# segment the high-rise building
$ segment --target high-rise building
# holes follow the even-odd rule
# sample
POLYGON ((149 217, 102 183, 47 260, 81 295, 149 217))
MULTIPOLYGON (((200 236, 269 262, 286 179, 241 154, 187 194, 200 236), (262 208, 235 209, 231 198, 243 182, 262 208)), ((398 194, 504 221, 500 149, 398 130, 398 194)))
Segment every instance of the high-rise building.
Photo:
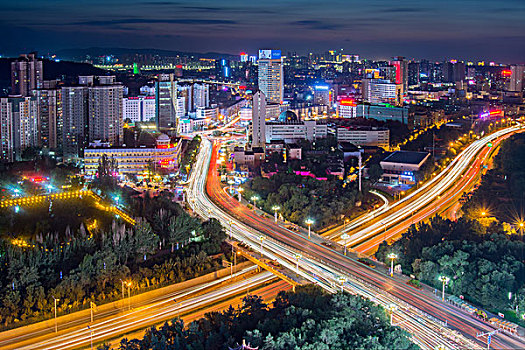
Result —
POLYGON ((62 133, 62 140, 63 154, 65 159, 78 158, 82 153, 88 141, 87 128, 88 104, 88 87, 84 86, 61 87, 62 105, 62 116, 63 120, 62 133))
POLYGON ((0 98, 0 160, 4 162, 14 162, 14 148, 13 125, 13 105, 8 98, 0 98))
POLYGON ((455 62, 448 61, 450 62, 444 62, 442 66, 442 82, 455 83, 453 82, 463 81, 465 78, 465 66, 464 62, 455 62))
POLYGON ((374 104, 385 103, 399 106, 403 104, 402 84, 391 83, 390 81, 381 79, 362 79, 362 93, 363 101, 374 104))
POLYGON ((398 56, 400 57, 394 57, 392 61, 390 61, 390 65, 394 66, 396 68, 396 72, 395 83, 397 84, 401 84, 402 86, 403 92, 401 93, 405 94, 408 88, 408 61, 403 57, 398 56))
POLYGON ((524 82, 525 74, 525 65, 513 65, 511 67, 510 66, 511 74, 509 86, 509 91, 513 91, 522 92, 525 86, 524 82))
POLYGON ((34 90, 42 87, 43 77, 43 62, 36 57, 36 53, 23 54, 17 59, 11 63, 11 91, 12 95, 30 96, 33 91, 34 90))
POLYGON ((258 82, 259 90, 263 92, 268 102, 278 103, 282 103, 284 96, 284 83, 283 62, 280 50, 259 50, 258 71, 258 82))
POLYGON ((316 85, 314 88, 314 104, 323 105, 327 105, 327 106, 331 104, 331 93, 330 88, 328 85, 320 84, 321 85, 316 85))
POLYGON ((60 88, 49 86, 51 87, 36 90, 35 95, 37 99, 39 108, 39 118, 41 146, 50 149, 62 149, 62 130, 63 126, 62 109, 62 91, 60 88))
POLYGON ((9 97, 0 99, 0 129, 1 143, 0 158, 2 161, 11 162, 20 158, 23 151, 27 148, 40 146, 38 107, 38 103, 36 97, 9 97))
POLYGON ((174 78, 174 74, 163 74, 158 76, 158 80, 156 83, 156 124, 159 129, 165 130, 169 133, 175 133, 177 126, 176 108, 177 102, 177 83, 174 78))
POLYGON ((112 146, 118 146, 122 144, 123 140, 123 115, 122 111, 123 85, 112 84, 110 85, 102 85, 89 87, 88 92, 88 121, 89 141, 100 140, 103 142, 107 142, 112 146))
POLYGON ((252 148, 257 147, 264 147, 266 140, 265 126, 266 126, 265 120, 266 116, 266 96, 262 91, 258 91, 253 95, 252 102, 252 148))
POLYGON ((410 86, 414 86, 419 85, 420 81, 420 63, 418 62, 410 62, 408 65, 408 85, 410 86))
POLYGON ((193 109, 196 110, 196 109, 204 107, 204 108, 209 107, 209 85, 204 83, 197 83, 193 84, 193 109))

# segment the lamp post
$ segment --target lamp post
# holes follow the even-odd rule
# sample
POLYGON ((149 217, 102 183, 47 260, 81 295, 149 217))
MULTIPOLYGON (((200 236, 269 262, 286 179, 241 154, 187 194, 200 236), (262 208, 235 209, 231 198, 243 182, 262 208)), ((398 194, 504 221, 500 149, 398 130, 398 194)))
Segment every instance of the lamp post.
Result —
POLYGON ((338 280, 341 284, 341 292, 344 292, 344 284, 346 281, 347 280, 346 277, 342 276, 341 275, 338 279, 338 280))
POLYGON ((118 279, 121 281, 122 295, 122 300, 124 300, 125 296, 125 285, 124 287, 125 282, 121 279, 118 279))
POLYGON ((442 301, 446 300, 445 299, 445 287, 448 283, 450 280, 450 278, 445 276, 440 276, 439 279, 442 283, 442 301))
POLYGON ((274 222, 277 223, 277 212, 281 209, 280 206, 276 205, 274 206, 272 206, 272 210, 274 211, 274 222))
POLYGON ((57 333, 57 302, 61 299, 54 298, 56 297, 52 296, 54 300, 54 312, 55 328, 55 333, 57 333))
POLYGON ((305 222, 308 226, 308 237, 310 240, 311 236, 311 225, 315 223, 315 221, 313 219, 309 218, 308 217, 305 221, 305 222))
POLYGON ((235 183, 234 181, 230 179, 231 180, 228 180, 229 187, 229 191, 230 195, 232 194, 233 190, 233 184, 235 183))
POLYGON ((398 309, 397 305, 394 304, 390 304, 388 310, 389 308, 390 314, 390 323, 392 327, 393 325, 393 316, 394 312, 398 309))
POLYGON ((130 292, 130 288, 132 284, 131 281, 128 281, 126 284, 128 288, 128 310, 132 309, 131 308, 130 292))
POLYGON ((256 205, 256 201, 260 199, 260 197, 256 195, 255 195, 251 197, 252 202, 253 201, 254 210, 255 212, 257 208, 256 205))
POLYGON ((233 221, 231 220, 228 221, 229 225, 229 237, 231 241, 232 238, 232 229, 233 221))
POLYGON ((346 218, 344 220, 344 228, 345 230, 347 225, 350 221, 350 219, 346 218))
POLYGON ((347 241, 349 237, 350 239, 350 237, 347 233, 343 233, 345 234, 341 235, 341 239, 345 240, 344 241, 344 254, 346 257, 347 251, 347 241))
POLYGON ((237 192, 238 190, 238 201, 241 202, 241 194, 244 189, 242 187, 238 187, 237 192))
POLYGON ((266 240, 266 236, 261 235, 259 236, 260 244, 260 254, 262 260, 263 254, 263 241, 266 240))
POLYGON ((393 277, 394 267, 394 260, 398 258, 398 255, 394 253, 391 253, 386 256, 391 260, 390 276, 393 277))
POLYGON ((298 276, 299 272, 299 259, 303 258, 302 257, 302 255, 298 253, 294 256, 296 260, 296 273, 298 276))

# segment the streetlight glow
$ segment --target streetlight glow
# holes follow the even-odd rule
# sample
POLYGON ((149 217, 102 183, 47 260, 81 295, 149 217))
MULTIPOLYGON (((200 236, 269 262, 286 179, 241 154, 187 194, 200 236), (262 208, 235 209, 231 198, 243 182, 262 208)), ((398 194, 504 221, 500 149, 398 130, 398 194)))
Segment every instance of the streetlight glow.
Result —
POLYGON ((311 236, 311 225, 315 223, 315 221, 313 219, 309 218, 308 217, 305 221, 305 222, 308 226, 308 237, 310 240, 311 236))
POLYGON ((274 212, 274 220, 276 224, 277 222, 277 212, 281 209, 280 206, 276 205, 274 205, 273 207, 272 205, 272 209, 274 212))
POLYGON ((398 255, 394 253, 390 253, 386 256, 391 260, 391 263, 390 276, 393 277, 394 267, 394 260, 398 258, 398 255))
POLYGON ((450 278, 446 276, 439 276, 439 278, 438 278, 442 283, 442 301, 446 300, 445 299, 445 287, 448 283, 450 280, 450 278))

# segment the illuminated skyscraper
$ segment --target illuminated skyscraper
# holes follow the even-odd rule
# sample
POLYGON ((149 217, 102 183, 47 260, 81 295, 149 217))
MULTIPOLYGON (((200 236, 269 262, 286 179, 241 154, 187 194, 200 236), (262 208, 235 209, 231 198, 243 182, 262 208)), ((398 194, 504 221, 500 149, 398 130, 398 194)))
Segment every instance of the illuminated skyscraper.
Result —
POLYGON ((252 147, 264 147, 266 140, 266 124, 265 120, 266 116, 266 99, 265 95, 262 91, 258 91, 253 95, 252 104, 253 104, 252 111, 252 147))
POLYGON ((284 85, 283 62, 280 50, 259 50, 258 71, 258 84, 259 88, 265 95, 268 102, 281 103, 284 97, 284 85))
POLYGON ((510 67, 511 73, 509 88, 509 91, 515 91, 522 92, 524 87, 525 69, 525 65, 513 65, 510 67))
POLYGON ((39 109, 39 122, 41 146, 50 149, 54 149, 61 148, 62 144, 62 98, 61 96, 62 90, 55 85, 36 90, 35 95, 38 101, 39 109))
POLYGON ((408 88, 408 61, 403 58, 405 57, 394 57, 394 58, 391 62, 390 60, 390 65, 394 66, 396 68, 395 83, 397 84, 401 84, 403 89, 403 94, 405 94, 408 88))
POLYGON ((156 124, 159 129, 172 129, 175 133, 177 126, 176 110, 177 92, 177 83, 174 79, 174 74, 163 74, 158 76, 158 80, 156 83, 156 124))

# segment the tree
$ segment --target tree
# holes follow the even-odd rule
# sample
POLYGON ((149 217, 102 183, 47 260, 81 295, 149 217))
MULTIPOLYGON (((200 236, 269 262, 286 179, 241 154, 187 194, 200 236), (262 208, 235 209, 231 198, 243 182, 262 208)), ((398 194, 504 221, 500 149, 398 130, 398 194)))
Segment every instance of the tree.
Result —
POLYGON ((374 183, 378 181, 381 177, 383 173, 383 171, 380 165, 378 164, 373 164, 369 167, 368 172, 368 174, 371 182, 374 183))

